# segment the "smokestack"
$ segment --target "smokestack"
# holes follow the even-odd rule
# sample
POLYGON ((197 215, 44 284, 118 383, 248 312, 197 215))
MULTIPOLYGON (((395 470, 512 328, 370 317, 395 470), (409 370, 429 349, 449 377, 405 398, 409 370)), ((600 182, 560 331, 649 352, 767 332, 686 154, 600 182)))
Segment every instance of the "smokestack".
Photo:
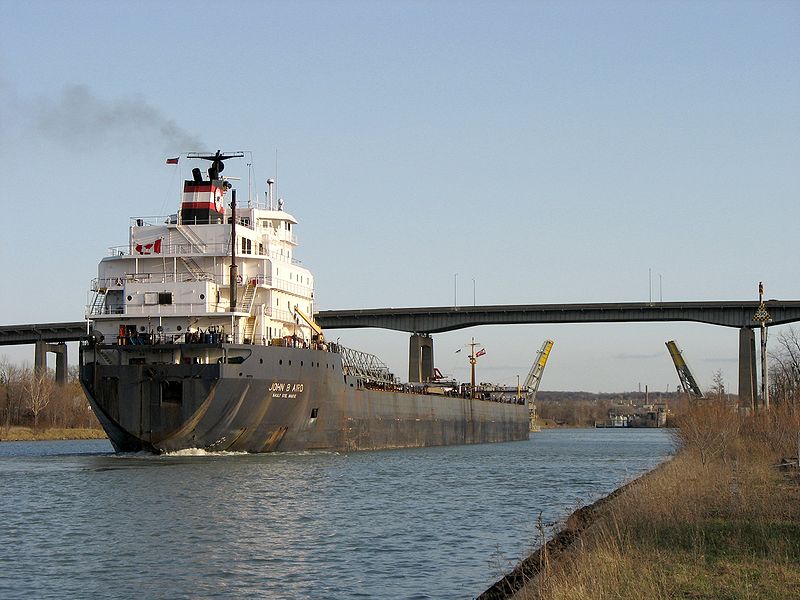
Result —
POLYGON ((202 173, 200 169, 198 168, 193 168, 192 171, 193 178, 194 182, 198 183, 202 183, 203 179, 202 178, 202 173))

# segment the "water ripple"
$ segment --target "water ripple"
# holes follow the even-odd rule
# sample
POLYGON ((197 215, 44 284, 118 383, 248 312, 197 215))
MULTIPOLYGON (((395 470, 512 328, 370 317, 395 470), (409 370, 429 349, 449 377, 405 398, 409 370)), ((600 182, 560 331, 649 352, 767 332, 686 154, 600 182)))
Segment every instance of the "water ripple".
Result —
POLYGON ((240 598, 461 598, 477 596, 537 542, 536 519, 541 511, 545 522, 554 526, 580 503, 590 502, 663 460, 672 449, 669 437, 664 431, 573 430, 537 432, 529 442, 347 454, 316 452, 258 455, 188 451, 159 456, 112 453, 107 441, 0 444, 0 514, 5 515, 0 548, 0 597, 5 598, 240 598))

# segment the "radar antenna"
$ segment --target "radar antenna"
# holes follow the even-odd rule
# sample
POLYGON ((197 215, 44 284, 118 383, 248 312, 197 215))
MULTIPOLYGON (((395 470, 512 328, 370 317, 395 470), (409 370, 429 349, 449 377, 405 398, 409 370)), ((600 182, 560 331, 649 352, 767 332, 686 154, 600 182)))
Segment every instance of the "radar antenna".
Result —
POLYGON ((213 181, 219 179, 219 175, 224 169, 224 165, 223 161, 233 158, 239 158, 244 157, 244 152, 233 152, 223 153, 219 150, 214 154, 195 152, 191 152, 187 154, 187 158, 194 159, 201 159, 211 161, 212 164, 208 170, 209 179, 213 181))

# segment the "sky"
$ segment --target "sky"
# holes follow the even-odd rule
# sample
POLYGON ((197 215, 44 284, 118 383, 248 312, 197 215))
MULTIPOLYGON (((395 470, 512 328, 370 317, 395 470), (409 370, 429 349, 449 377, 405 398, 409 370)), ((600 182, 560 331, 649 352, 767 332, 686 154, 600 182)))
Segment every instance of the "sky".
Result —
MULTIPOLYGON (((800 299, 800 282, 793 250, 800 213, 800 2, 421 2, 64 2, 0 0, 6 26, 0 41, 0 160, 4 171, 0 247, 0 324, 82 320, 90 283, 107 248, 126 242, 129 217, 176 212, 179 171, 164 159, 191 150, 251 151, 258 193, 277 172, 278 192, 298 222, 298 256, 315 275, 317 309, 493 304, 723 300, 754 300, 761 280, 768 298, 800 299)), ((556 340, 540 389, 604 392, 675 389, 678 379, 663 342, 676 339, 704 389, 719 370, 729 390, 737 391, 738 331, 688 323, 494 326, 435 335, 435 364, 443 372, 468 381, 468 365, 460 349, 474 337, 488 351, 478 364, 478 380, 511 384, 524 377, 544 339, 556 340)), ((346 345, 378 354, 398 376, 407 377, 408 334, 377 330, 336 330, 329 334, 346 345)), ((3 347, 0 356, 32 363, 32 347, 3 347)))

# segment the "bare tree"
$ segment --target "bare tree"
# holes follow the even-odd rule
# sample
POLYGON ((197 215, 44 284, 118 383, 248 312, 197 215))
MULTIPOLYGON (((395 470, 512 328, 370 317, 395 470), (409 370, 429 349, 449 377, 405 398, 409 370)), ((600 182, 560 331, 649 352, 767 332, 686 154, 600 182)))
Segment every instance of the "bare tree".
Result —
POLYGON ((734 442, 739 432, 741 423, 736 413, 724 398, 714 397, 693 402, 687 411, 678 418, 678 429, 674 432, 680 443, 689 450, 695 452, 699 455, 702 465, 706 466, 710 461, 720 456, 724 458, 734 442))
POLYGON ((713 375, 712 384, 708 391, 709 397, 719 400, 726 400, 726 390, 722 371, 718 369, 713 375))
POLYGON ((2 406, 2 416, 4 427, 4 435, 8 436, 12 423, 15 423, 18 417, 19 409, 19 391, 21 375, 20 369, 3 356, 0 360, 0 406, 2 406))
POLYGON ((770 363, 770 395, 776 402, 796 405, 800 403, 800 335, 793 327, 780 332, 775 338, 775 349, 769 353, 770 363))
POLYGON ((33 416, 34 420, 34 431, 38 430, 38 422, 39 416, 44 410, 53 398, 55 388, 55 384, 52 374, 45 369, 38 371, 36 369, 27 371, 25 379, 26 406, 33 416))

